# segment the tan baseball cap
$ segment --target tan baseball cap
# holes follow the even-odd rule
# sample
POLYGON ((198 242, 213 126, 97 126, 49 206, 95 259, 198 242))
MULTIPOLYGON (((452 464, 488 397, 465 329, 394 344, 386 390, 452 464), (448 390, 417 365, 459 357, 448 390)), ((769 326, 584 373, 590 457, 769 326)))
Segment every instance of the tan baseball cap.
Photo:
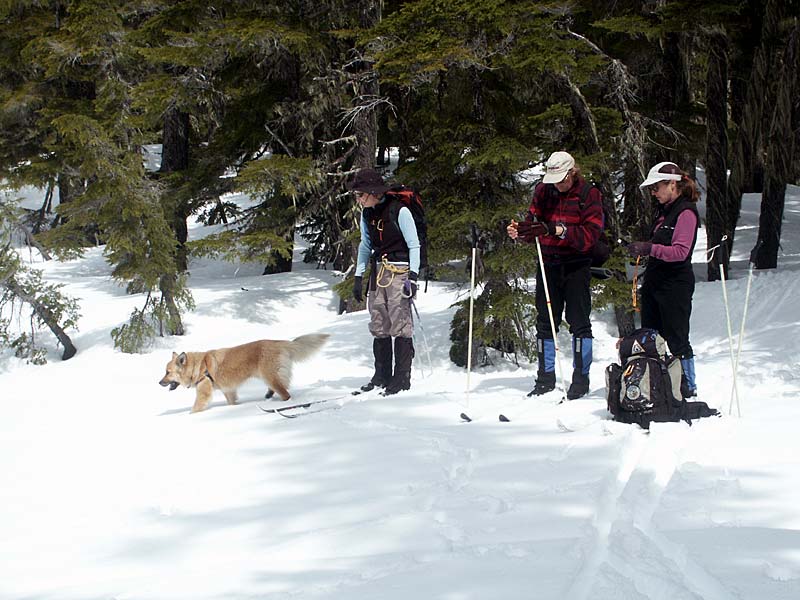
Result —
POLYGON ((562 151, 558 151, 551 154, 546 163, 546 171, 542 181, 547 184, 553 184, 563 181, 569 172, 575 165, 575 160, 569 153, 562 151))

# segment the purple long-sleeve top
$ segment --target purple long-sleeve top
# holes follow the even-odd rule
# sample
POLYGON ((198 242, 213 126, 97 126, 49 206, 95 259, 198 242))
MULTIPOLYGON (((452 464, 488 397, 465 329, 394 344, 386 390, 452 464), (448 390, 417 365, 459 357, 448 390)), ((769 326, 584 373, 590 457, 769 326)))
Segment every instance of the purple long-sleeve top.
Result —
MULTIPOLYGON (((682 262, 687 258, 691 248, 697 228, 697 218, 692 210, 684 210, 678 217, 673 233, 671 246, 657 244, 653 244, 651 250, 650 255, 665 262, 682 262)), ((664 220, 662 216, 656 224, 655 230, 659 229, 664 220)))

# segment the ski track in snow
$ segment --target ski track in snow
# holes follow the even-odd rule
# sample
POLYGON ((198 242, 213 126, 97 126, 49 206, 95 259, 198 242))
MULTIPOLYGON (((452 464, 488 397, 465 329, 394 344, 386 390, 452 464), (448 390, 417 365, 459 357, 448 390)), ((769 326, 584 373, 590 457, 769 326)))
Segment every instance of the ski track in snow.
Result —
POLYGON ((578 600, 631 597, 671 600, 681 599, 726 600, 736 598, 723 585, 688 556, 686 548, 670 541, 652 522, 663 492, 682 463, 681 456, 692 432, 683 424, 665 427, 654 424, 655 432, 649 435, 635 428, 628 432, 622 445, 620 466, 612 479, 605 484, 591 530, 579 544, 579 551, 584 557, 580 568, 563 597, 578 600), (623 588, 630 593, 621 595, 623 588))
MULTIPOLYGON (((432 512, 434 524, 449 552, 465 544, 466 535, 461 525, 449 516, 448 507, 454 506, 453 496, 469 496, 467 491, 479 454, 477 449, 460 446, 450 439, 441 431, 435 431, 426 436, 421 431, 386 422, 371 421, 360 421, 342 417, 341 422, 349 427, 360 429, 380 429, 389 433, 409 436, 433 451, 434 462, 441 466, 442 479, 432 483, 433 489, 427 490, 414 489, 409 491, 416 495, 425 494, 419 504, 419 509, 424 512, 432 512)), ((489 502, 497 506, 506 506, 503 500, 496 498, 482 498, 483 502, 489 502)), ((469 502, 476 498, 468 498, 469 502)))

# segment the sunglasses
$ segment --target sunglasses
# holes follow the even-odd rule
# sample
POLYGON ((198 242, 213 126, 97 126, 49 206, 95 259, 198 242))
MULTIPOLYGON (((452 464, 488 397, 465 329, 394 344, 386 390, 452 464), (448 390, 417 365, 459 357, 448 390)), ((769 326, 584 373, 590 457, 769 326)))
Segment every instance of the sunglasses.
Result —
POLYGON ((650 193, 654 192, 658 189, 661 184, 667 184, 670 182, 667 180, 662 180, 650 185, 645 188, 648 193, 650 193))

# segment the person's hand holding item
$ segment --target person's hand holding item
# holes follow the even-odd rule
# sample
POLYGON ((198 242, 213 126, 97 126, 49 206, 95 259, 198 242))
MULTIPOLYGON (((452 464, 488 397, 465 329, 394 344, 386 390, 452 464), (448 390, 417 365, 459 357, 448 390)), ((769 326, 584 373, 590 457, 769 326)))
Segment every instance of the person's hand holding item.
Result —
POLYGON ((632 242, 627 246, 627 250, 631 257, 645 257, 650 255, 653 243, 649 242, 632 242))
POLYGON ((418 283, 417 285, 418 276, 416 272, 410 271, 406 280, 403 285, 403 293, 405 297, 412 299, 412 300, 416 298, 418 283))
POLYGON ((531 243, 535 241, 535 239, 543 235, 548 235, 551 233, 549 228, 546 223, 527 221, 523 221, 517 225, 517 229, 518 237, 527 242, 531 243))

